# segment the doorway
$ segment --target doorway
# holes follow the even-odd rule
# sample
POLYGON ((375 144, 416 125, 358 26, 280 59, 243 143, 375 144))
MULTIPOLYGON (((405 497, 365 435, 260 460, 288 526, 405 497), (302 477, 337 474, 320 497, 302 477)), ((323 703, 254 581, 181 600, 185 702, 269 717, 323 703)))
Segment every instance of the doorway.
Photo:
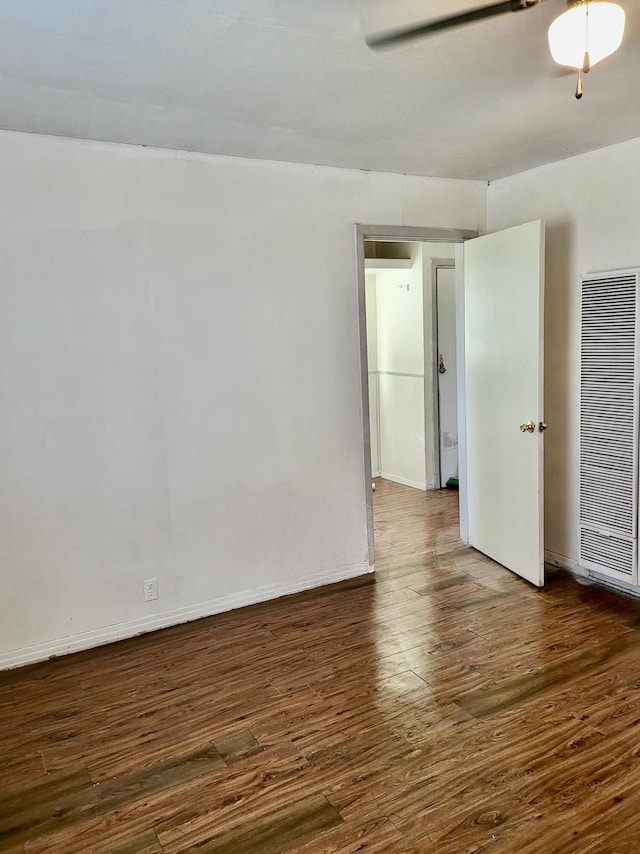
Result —
POLYGON ((378 498, 424 503, 425 495, 446 486, 457 487, 457 365, 455 337, 456 246, 476 233, 455 230, 356 226, 356 236, 360 309, 361 361, 363 384, 363 423, 365 443, 365 481, 370 565, 374 560, 374 476, 380 477, 378 498), (419 490, 417 494, 397 495, 404 490, 419 490))
POLYGON ((459 473, 459 515, 460 539, 536 586, 544 585, 544 479, 543 475, 545 422, 543 390, 544 222, 537 220, 479 237, 467 233, 442 230, 356 226, 357 269, 359 301, 365 500, 367 512, 369 564, 374 565, 374 533, 366 323, 365 241, 403 240, 424 243, 445 242, 465 243, 463 251, 456 245, 456 354, 459 473))

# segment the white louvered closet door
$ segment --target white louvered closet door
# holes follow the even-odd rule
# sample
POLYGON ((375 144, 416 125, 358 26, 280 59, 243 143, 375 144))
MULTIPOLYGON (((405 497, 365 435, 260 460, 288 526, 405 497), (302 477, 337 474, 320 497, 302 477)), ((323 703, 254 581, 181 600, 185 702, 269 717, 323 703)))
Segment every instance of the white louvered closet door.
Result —
POLYGON ((640 270, 588 275, 582 282, 580 453, 579 563, 591 571, 633 585, 638 583, 637 556, 638 510, 638 288, 640 270))

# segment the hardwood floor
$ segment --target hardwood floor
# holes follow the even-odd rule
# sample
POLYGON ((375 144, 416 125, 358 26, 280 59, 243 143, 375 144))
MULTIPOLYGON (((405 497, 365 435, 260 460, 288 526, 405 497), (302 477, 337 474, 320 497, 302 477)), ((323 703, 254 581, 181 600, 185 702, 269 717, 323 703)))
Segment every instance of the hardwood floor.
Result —
POLYGON ((373 583, 326 588, 0 675, 0 853, 127 854, 251 854, 352 854, 356 852, 471 852, 617 854, 640 851, 640 602, 551 572, 546 589, 536 590, 459 542, 455 492, 424 493, 379 480, 375 498, 378 573, 373 583))

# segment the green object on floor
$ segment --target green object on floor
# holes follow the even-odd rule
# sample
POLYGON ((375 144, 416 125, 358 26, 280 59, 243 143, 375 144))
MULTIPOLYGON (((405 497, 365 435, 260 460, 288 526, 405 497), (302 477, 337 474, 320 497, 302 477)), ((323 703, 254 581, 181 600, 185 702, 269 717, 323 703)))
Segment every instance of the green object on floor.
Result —
POLYGON ((447 480, 446 485, 447 488, 455 489, 459 489, 459 485, 458 478, 456 477, 452 477, 447 480))

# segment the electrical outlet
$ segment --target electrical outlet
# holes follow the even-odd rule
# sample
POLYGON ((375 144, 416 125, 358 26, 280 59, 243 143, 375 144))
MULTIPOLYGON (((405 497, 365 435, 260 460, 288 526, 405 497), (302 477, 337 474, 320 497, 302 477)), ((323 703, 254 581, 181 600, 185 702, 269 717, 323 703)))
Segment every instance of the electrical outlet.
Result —
POLYGON ((146 601, 150 601, 158 599, 158 582, 157 577, 153 577, 144 580, 143 584, 144 600, 146 601))

